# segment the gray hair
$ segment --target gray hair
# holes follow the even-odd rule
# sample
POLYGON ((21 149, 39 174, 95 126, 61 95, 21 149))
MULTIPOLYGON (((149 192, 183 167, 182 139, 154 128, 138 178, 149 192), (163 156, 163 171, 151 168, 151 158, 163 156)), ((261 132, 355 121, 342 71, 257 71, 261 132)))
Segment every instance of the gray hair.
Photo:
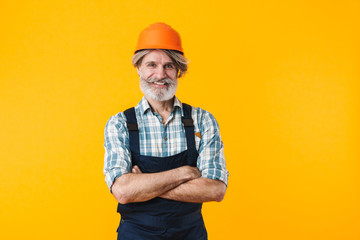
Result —
MULTIPOLYGON (((177 51, 173 50, 163 49, 158 49, 160 50, 167 54, 173 62, 175 66, 178 71, 178 76, 179 78, 185 74, 188 68, 187 66, 188 62, 187 58, 181 53, 177 51)), ((146 55, 152 51, 154 49, 143 49, 145 50, 140 50, 136 52, 132 58, 132 64, 135 68, 140 66, 145 55, 146 55)))

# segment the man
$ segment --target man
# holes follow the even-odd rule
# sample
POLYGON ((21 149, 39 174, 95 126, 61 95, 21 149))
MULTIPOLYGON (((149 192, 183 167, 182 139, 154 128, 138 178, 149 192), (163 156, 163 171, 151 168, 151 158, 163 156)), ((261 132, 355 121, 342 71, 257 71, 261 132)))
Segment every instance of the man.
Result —
POLYGON ((144 96, 138 105, 110 118, 105 128, 105 157, 104 172, 107 185, 118 202, 118 212, 122 215, 118 231, 118 239, 122 240, 133 239, 146 239, 197 240, 208 239, 201 212, 202 203, 209 201, 221 201, 225 194, 228 178, 219 127, 214 117, 207 111, 181 103, 175 96, 178 80, 187 70, 187 61, 183 54, 180 37, 178 33, 168 25, 161 23, 154 23, 141 32, 132 62, 136 68, 140 78, 140 88, 144 96))

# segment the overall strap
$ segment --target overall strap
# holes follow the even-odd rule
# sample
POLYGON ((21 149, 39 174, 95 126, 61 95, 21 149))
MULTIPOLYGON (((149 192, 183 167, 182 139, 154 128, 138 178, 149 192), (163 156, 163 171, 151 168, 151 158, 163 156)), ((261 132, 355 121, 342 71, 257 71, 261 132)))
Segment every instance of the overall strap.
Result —
POLYGON ((134 107, 132 108, 130 108, 124 111, 127 121, 127 126, 129 134, 129 138, 130 148, 131 152, 137 155, 140 155, 139 135, 138 126, 136 117, 135 108, 134 107))
POLYGON ((183 107, 184 117, 182 117, 182 122, 184 125, 186 137, 187 145, 187 149, 190 150, 197 152, 195 142, 194 126, 192 117, 191 112, 192 112, 192 108, 190 105, 183 103, 183 107))

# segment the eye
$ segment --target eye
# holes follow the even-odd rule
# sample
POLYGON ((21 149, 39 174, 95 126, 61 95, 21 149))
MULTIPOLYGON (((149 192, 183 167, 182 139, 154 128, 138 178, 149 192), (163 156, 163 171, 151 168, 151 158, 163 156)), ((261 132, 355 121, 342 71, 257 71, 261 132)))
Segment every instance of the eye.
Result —
POLYGON ((153 68, 156 67, 156 64, 152 62, 151 62, 147 64, 147 67, 153 68))
POLYGON ((166 64, 165 67, 167 69, 173 69, 174 67, 174 65, 170 63, 168 64, 166 64))

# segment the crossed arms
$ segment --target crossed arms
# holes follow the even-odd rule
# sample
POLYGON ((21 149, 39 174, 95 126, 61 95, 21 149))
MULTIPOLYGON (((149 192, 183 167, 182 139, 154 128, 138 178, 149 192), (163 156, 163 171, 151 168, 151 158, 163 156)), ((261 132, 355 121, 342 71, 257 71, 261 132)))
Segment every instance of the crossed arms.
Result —
POLYGON ((199 115, 196 119, 201 123, 199 129, 195 130, 201 132, 201 137, 199 150, 199 155, 197 161, 197 167, 184 166, 163 172, 153 173, 142 173, 138 167, 131 164, 131 155, 126 126, 126 119, 123 113, 117 115, 111 118, 108 122, 105 129, 105 163, 104 167, 105 179, 114 196, 118 202, 123 204, 128 203, 146 201, 158 197, 179 201, 192 202, 221 201, 225 195, 228 173, 225 166, 225 159, 223 153, 223 146, 220 135, 218 125, 214 117, 209 113, 200 109, 196 109, 199 115))
POLYGON ((117 178, 111 188, 113 194, 117 201, 122 204, 146 201, 156 197, 159 197, 173 200, 187 202, 194 202, 221 201, 225 195, 226 189, 226 185, 221 181, 201 177, 201 174, 197 167, 184 166, 163 172, 155 173, 142 173, 138 166, 134 166, 131 173, 124 174, 117 178))

